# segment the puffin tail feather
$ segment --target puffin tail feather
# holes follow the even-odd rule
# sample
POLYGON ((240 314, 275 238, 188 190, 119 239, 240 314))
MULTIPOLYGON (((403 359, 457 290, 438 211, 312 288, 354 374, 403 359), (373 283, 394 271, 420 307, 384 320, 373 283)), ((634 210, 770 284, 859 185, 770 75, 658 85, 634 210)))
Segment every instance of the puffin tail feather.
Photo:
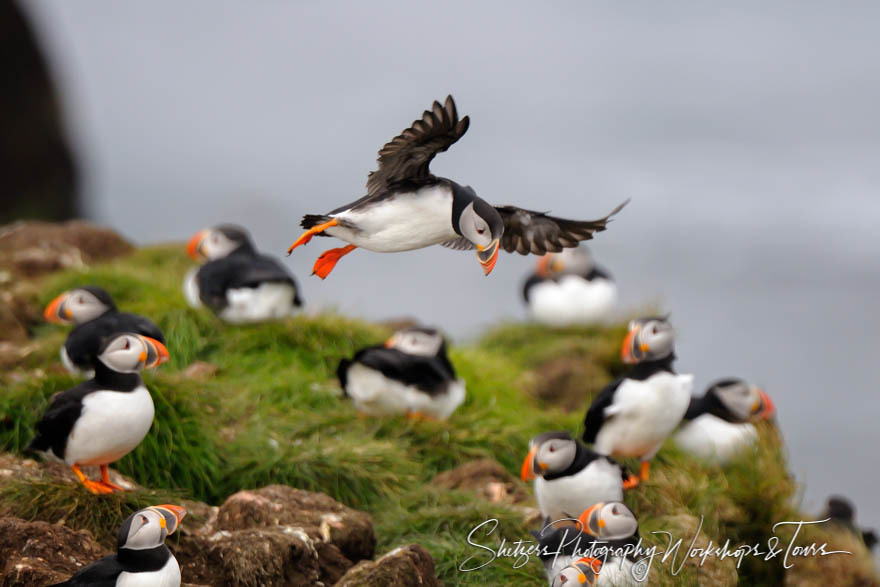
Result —
MULTIPOLYGON (((301 223, 301 227, 305 229, 310 229, 321 224, 323 224, 331 220, 331 216, 323 215, 306 214, 302 219, 301 223)), ((317 236, 329 236, 322 233, 318 233, 317 236)))

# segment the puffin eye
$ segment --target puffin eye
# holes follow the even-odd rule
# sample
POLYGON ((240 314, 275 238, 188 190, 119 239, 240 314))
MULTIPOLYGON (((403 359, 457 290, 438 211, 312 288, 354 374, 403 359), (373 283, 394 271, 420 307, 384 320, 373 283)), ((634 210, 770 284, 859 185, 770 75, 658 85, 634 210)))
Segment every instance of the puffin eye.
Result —
POLYGON ((124 350, 129 350, 130 348, 130 341, 127 339, 126 339, 124 347, 124 350))
POLYGON ((656 326, 655 326, 653 327, 652 328, 651 333, 656 335, 658 332, 658 330, 656 326))
POLYGON ((141 520, 141 524, 144 525, 148 524, 148 519, 143 515, 140 516, 141 520))
POLYGON ((81 304, 85 303, 84 302, 84 298, 81 296, 80 296, 77 298, 77 302, 81 304))
POLYGON ((555 447, 554 445, 550 445, 549 448, 549 452, 555 452, 555 447))
POLYGON ((484 234, 485 230, 485 228, 478 228, 477 231, 478 234, 484 234))

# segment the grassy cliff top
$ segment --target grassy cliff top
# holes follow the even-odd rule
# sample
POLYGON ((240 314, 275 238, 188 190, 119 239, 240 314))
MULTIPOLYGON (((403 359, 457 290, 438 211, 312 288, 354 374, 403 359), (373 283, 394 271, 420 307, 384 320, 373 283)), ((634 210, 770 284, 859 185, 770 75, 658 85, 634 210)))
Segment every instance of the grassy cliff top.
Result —
MULTIPOLYGON (((412 541, 423 545, 436 559, 438 577, 447 584, 546 584, 538 559, 515 569, 512 560, 499 560, 476 572, 461 573, 456 568, 470 556, 485 557, 485 552, 466 543, 467 534, 482 521, 496 517, 501 524, 494 534, 479 541, 486 545, 530 539, 521 507, 490 502, 464 491, 441 489, 431 482, 437 474, 476 459, 492 458, 516 475, 532 435, 549 430, 569 430, 577 435, 590 396, 623 370, 617 355, 625 324, 582 329, 551 330, 524 324, 502 324, 476 343, 451 348, 451 359, 467 386, 467 400, 447 422, 415 422, 402 418, 362 418, 341 395, 334 374, 339 360, 390 335, 385 327, 332 314, 296 317, 282 322, 248 326, 226 326, 206 310, 188 309, 181 293, 182 277, 192 265, 180 245, 143 248, 120 260, 45 277, 29 302, 40 307, 61 291, 89 283, 107 288, 121 309, 149 316, 164 330, 172 361, 143 376, 157 404, 154 426, 141 446, 114 466, 155 493, 217 503, 235 491, 277 483, 322 492, 373 515, 381 552, 412 541), (569 400, 558 402, 560 388, 569 400)), ((666 446, 656 458, 651 480, 625 497, 639 518, 644 541, 665 546, 666 537, 649 533, 662 529, 684 538, 686 547, 704 515, 697 546, 707 541, 741 543, 766 542, 776 521, 806 519, 793 505, 797 488, 787 471, 784 450, 773 426, 762 427, 760 447, 726 469, 702 465, 666 446)), ((26 356, 1 376, 6 390, 0 397, 0 450, 21 453, 51 395, 77 383, 61 366, 57 355, 68 329, 44 324, 34 328, 26 356)), ((102 537, 112 536, 125 513, 156 496, 142 491, 99 499, 76 487, 66 489, 22 484, 0 493, 0 511, 33 519, 48 511, 61 511, 69 526, 89 528, 102 537)), ((746 559, 737 571, 735 560, 710 561, 701 567, 691 562, 674 577, 668 563, 654 562, 654 578, 661 584, 717 583, 778 584, 786 577, 780 560, 746 559)), ((808 576, 824 577, 826 558, 798 561, 799 569, 817 569, 808 576)), ((864 577, 876 580, 870 559, 849 559, 864 577)), ((811 529, 807 542, 832 535, 811 529)))

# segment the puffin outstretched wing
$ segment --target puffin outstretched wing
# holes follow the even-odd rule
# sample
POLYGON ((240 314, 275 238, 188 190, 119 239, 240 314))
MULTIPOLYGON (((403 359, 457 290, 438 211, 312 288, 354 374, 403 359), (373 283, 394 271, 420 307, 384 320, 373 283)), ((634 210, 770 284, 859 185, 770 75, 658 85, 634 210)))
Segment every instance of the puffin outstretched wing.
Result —
POLYGON ((626 200, 604 217, 596 220, 583 221, 571 220, 550 216, 545 213, 527 210, 512 206, 500 206, 496 207, 504 222, 504 231, 500 245, 506 252, 516 252, 523 255, 534 254, 542 255, 548 252, 560 252, 565 248, 576 247, 579 242, 591 239, 593 233, 605 230, 610 218, 620 211, 630 200, 626 200))
POLYGON ((369 174, 367 182, 368 198, 382 193, 395 186, 409 184, 421 185, 435 179, 429 170, 429 164, 436 154, 445 151, 465 134, 469 126, 469 118, 466 116, 459 120, 454 100, 450 94, 442 106, 437 100, 433 104, 431 110, 426 110, 420 119, 415 120, 410 127, 384 145, 378 154, 378 169, 369 174))
MULTIPOLYGON (((531 211, 508 205, 494 207, 502 217, 504 225, 504 231, 500 244, 505 251, 519 253, 523 255, 532 254, 543 255, 549 252, 559 252, 566 248, 576 247, 579 242, 591 239, 594 232, 604 231, 612 216, 619 212, 630 200, 626 200, 604 217, 596 220, 580 221, 554 217, 542 212, 531 211)), ((462 236, 440 244, 445 247, 457 250, 471 250, 475 248, 471 242, 462 236)))

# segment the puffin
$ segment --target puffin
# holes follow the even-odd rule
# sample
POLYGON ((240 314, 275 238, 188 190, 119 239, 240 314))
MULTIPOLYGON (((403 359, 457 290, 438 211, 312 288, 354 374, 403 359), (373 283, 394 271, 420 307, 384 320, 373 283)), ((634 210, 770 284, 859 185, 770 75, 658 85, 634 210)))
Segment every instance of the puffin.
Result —
POLYGON ((591 238, 594 233, 605 230, 608 221, 628 202, 623 202, 602 219, 584 221, 570 220, 512 206, 492 206, 478 196, 473 188, 432 174, 428 167, 435 155, 446 150, 463 136, 469 127, 469 117, 459 118, 454 100, 450 94, 442 105, 438 101, 408 128, 384 145, 378 154, 378 169, 367 176, 366 196, 324 214, 306 214, 300 225, 306 230, 289 248, 288 253, 310 241, 313 236, 332 236, 348 243, 345 247, 331 249, 321 254, 314 265, 313 274, 325 279, 341 258, 359 247, 375 252, 398 252, 418 249, 438 244, 457 250, 474 250, 486 276, 496 265, 499 247, 508 252, 542 255, 549 251, 557 252, 591 238))
POLYGON ((144 335, 165 344, 164 335, 157 325, 145 317, 125 312, 120 312, 109 293, 100 287, 87 285, 60 294, 51 301, 44 310, 44 318, 49 322, 59 324, 76 324, 69 334, 61 350, 61 359, 68 371, 74 374, 83 374, 90 378, 93 373, 93 364, 98 350, 104 337, 120 332, 131 332, 144 335))
POLYGON ((618 298, 617 286, 609 273, 595 264, 589 251, 585 246, 565 249, 559 253, 548 253, 538 261, 536 271, 528 277, 523 286, 522 294, 531 318, 539 323, 553 327, 590 324, 605 320, 614 309, 618 298))
POLYGON ((223 320, 232 323, 260 322, 283 318, 294 314, 303 304, 296 281, 290 273, 276 258, 259 253, 256 249, 249 233, 245 228, 229 223, 198 231, 189 242, 186 250, 192 259, 206 261, 203 265, 188 272, 184 280, 184 294, 190 306, 196 308, 206 306, 223 320))
POLYGON ((133 587, 137 586, 152 587, 178 587, 181 583, 181 574, 178 562, 165 544, 165 539, 176 531, 187 511, 179 505, 164 504, 138 510, 125 520, 118 531, 116 554, 107 556, 81 569, 65 582, 56 584, 50 587, 133 587))
POLYGON ((155 411, 151 396, 138 373, 141 369, 156 367, 170 358, 165 346, 157 340, 134 333, 120 333, 107 338, 99 349, 96 361, 94 378, 53 396, 49 405, 36 427, 36 434, 27 447, 28 451, 42 452, 63 461, 71 467, 78 480, 93 493, 103 494, 124 490, 109 480, 108 465, 126 455, 139 445, 151 427, 155 411), (100 465, 101 481, 89 480, 79 468, 85 465, 100 465))
POLYGON ((672 367, 675 359, 674 346, 674 330, 666 317, 645 317, 631 322, 621 352, 623 362, 635 365, 625 376, 610 383, 595 397, 586 414, 582 439, 598 453, 618 457, 635 457, 641 460, 639 481, 648 481, 651 460, 667 438, 681 422, 688 408, 693 388, 693 375, 677 375, 672 367))
POLYGON ((737 455, 757 441, 758 435, 753 422, 770 419, 775 413, 775 407, 770 397, 761 389, 739 378, 727 378, 712 383, 701 396, 692 398, 679 428, 673 436, 673 440, 679 448, 703 461, 723 465, 728 463, 737 455))
POLYGON ((571 519, 595 503, 605 501, 622 501, 623 491, 638 484, 638 480, 614 459, 597 453, 585 447, 566 431, 542 433, 531 440, 529 451, 522 464, 521 477, 524 482, 534 479, 534 492, 542 517, 554 521, 567 518, 571 519))
POLYGON ((368 347, 358 351, 353 358, 340 360, 337 375, 345 395, 350 398, 359 411, 368 415, 381 415, 402 414, 414 419, 446 420, 465 399, 465 383, 457 375, 447 356, 446 341, 438 329, 422 327, 410 327, 398 331, 382 345, 368 347))
MULTIPOLYGON (((568 581, 579 576, 575 574, 566 574, 566 569, 574 566, 583 572, 590 568, 594 576, 591 585, 608 586, 637 585, 641 583, 632 571, 637 555, 634 551, 640 540, 638 521, 632 511, 621 501, 595 503, 579 514, 574 524, 549 524, 533 534, 538 540, 539 553, 550 585, 569 585, 568 581), (564 576, 566 581, 556 581, 564 576), (581 566, 585 562, 589 567, 581 566)), ((584 572, 587 581, 591 574, 584 572)))
POLYGON ((873 551, 878 542, 878 538, 874 530, 858 528, 855 521, 855 507, 849 499, 843 496, 837 495, 831 495, 826 502, 825 510, 819 515, 819 519, 827 519, 830 523, 847 530, 860 537, 869 551, 873 551))
POLYGON ((569 564, 559 571, 550 581, 550 587, 566 587, 582 585, 595 585, 601 568, 601 561, 590 557, 583 557, 569 564))

